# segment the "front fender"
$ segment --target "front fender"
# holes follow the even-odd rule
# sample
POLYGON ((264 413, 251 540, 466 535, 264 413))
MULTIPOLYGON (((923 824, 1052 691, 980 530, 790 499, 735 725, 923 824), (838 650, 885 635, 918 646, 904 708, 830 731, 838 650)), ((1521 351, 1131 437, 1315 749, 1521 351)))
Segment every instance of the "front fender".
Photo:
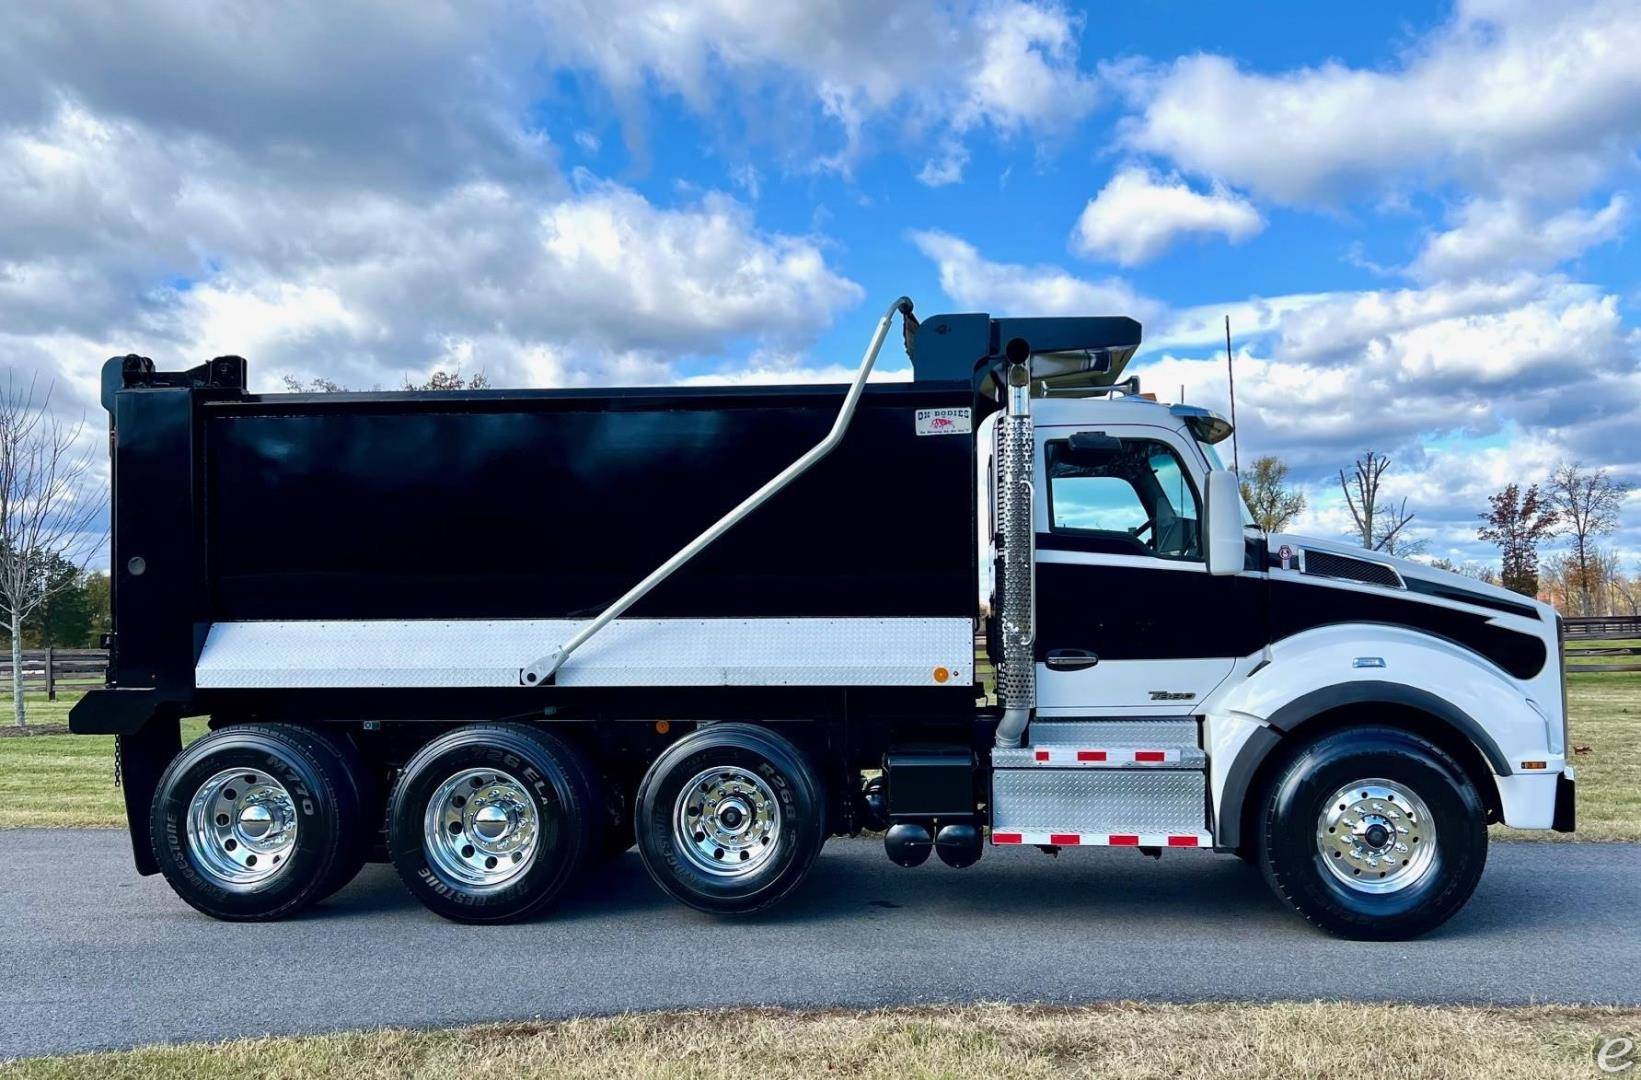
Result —
POLYGON ((1314 718, 1342 705, 1381 702, 1414 707, 1463 734, 1487 761, 1509 819, 1520 763, 1529 759, 1546 763, 1531 779, 1550 778, 1563 768, 1562 754, 1552 753, 1548 715, 1528 696, 1529 684, 1516 680, 1478 655, 1447 641, 1404 628, 1374 624, 1339 624, 1298 634, 1271 647, 1269 661, 1242 682, 1226 687, 1206 708, 1211 783, 1221 848, 1239 845, 1242 808, 1259 765, 1278 743, 1314 718))

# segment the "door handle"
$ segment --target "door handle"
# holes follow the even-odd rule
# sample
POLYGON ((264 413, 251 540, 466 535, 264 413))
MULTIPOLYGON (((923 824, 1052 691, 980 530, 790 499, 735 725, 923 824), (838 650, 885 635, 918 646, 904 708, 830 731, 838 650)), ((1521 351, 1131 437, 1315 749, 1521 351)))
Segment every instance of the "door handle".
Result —
POLYGON ((1091 651, 1079 649, 1053 649, 1047 653, 1046 664, 1051 670, 1068 671, 1081 670, 1095 666, 1099 661, 1098 655, 1091 651))

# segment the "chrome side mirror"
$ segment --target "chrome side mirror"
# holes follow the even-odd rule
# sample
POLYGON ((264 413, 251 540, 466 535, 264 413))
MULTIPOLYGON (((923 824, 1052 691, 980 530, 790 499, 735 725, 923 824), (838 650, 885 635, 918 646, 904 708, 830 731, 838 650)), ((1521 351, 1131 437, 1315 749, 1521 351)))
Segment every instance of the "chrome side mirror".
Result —
POLYGON ((1210 573, 1217 576, 1237 574, 1244 569, 1245 547, 1241 500, 1237 474, 1229 470, 1212 470, 1207 475, 1207 503, 1206 538, 1207 565, 1210 573))

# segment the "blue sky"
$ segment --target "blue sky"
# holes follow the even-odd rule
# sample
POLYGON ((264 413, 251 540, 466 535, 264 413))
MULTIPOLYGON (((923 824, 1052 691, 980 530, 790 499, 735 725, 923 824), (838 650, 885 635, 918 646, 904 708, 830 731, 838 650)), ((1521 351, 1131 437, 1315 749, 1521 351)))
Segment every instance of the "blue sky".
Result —
MULTIPOLYGON (((1279 453, 1311 496, 1303 529, 1336 536, 1347 526, 1333 474, 1365 448, 1387 453, 1429 555, 1481 561, 1473 523, 1489 492, 1575 459, 1641 482, 1641 265, 1634 236, 1641 118, 1641 10, 1630 0, 1353 5, 1063 4, 1050 0, 844 0, 823 6, 737 0, 442 0, 406 6, 354 0, 247 9, 155 0, 121 6, 69 0, 0 14, 0 357, 62 378, 64 407, 92 408, 100 359, 135 349, 177 367, 230 351, 249 356, 257 385, 272 390, 283 373, 387 387, 442 367, 484 371, 504 385, 835 379, 855 358, 879 308, 901 292, 931 311, 1133 313, 1146 324, 1147 344, 1134 368, 1156 392, 1224 406, 1222 316, 1234 322, 1243 453, 1279 453)), ((1632 496, 1614 545, 1632 571, 1641 557, 1641 496, 1632 496)))

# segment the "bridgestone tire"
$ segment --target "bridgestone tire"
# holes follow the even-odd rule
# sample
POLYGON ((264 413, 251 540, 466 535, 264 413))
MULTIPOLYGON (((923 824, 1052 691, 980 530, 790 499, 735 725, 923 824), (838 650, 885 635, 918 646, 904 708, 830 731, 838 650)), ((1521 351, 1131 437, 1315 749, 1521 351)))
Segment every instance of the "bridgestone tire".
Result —
POLYGON ((150 817, 152 851, 164 877, 179 897, 202 913, 227 921, 263 921, 291 916, 331 894, 356 872, 362 859, 366 825, 355 778, 333 742, 306 729, 286 724, 255 724, 221 728, 189 744, 166 769, 156 789, 150 817), (273 776, 289 792, 297 815, 297 836, 282 870, 266 880, 250 887, 227 888, 203 869, 187 838, 190 804, 205 782, 215 774, 241 766, 273 776))
POLYGON ((647 872, 665 892, 690 907, 717 915, 740 915, 763 910, 785 898, 802 883, 824 843, 826 823, 825 791, 803 753, 788 739, 768 729, 747 723, 721 723, 705 727, 673 743, 652 765, 639 785, 634 816, 638 850, 647 872), (773 840, 774 849, 756 869, 743 877, 719 878, 698 868, 680 851, 674 824, 683 787, 703 771, 722 768, 742 769, 762 779, 778 801, 782 825, 773 840))
POLYGON ((1325 736, 1301 750, 1276 777, 1268 791, 1258 838, 1258 858, 1267 881, 1276 894, 1316 926, 1334 935, 1361 940, 1406 940, 1441 925, 1462 907, 1476 888, 1488 853, 1483 800, 1460 766, 1440 748, 1408 732, 1390 728, 1354 728, 1325 736), (1319 818, 1334 793, 1365 778, 1381 778, 1404 786, 1424 801, 1433 820, 1436 853, 1422 873, 1399 891, 1378 894, 1360 891, 1338 879, 1323 863, 1317 840, 1319 818))
POLYGON ((543 912, 560 897, 604 838, 595 810, 592 772, 580 751, 548 733, 523 724, 479 724, 456 729, 426 744, 406 765, 388 803, 389 855, 401 879, 422 904, 438 915, 463 923, 498 923, 522 920, 543 912), (538 837, 527 867, 503 884, 485 886, 464 882, 442 869, 426 850, 424 819, 429 803, 445 780, 467 769, 495 769, 514 777, 526 788, 538 822, 538 837))

